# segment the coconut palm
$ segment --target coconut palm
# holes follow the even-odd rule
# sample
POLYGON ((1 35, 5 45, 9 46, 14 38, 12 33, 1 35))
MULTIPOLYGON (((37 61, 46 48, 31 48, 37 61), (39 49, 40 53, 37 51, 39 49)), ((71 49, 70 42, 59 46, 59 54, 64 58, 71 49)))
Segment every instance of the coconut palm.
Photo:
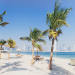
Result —
POLYGON ((3 22, 3 15, 7 14, 5 10, 3 13, 3 14, 0 15, 0 26, 4 26, 3 27, 8 24, 10 23, 6 22, 3 22))
POLYGON ((32 62, 31 63, 33 66, 34 62, 34 47, 38 49, 40 51, 42 51, 42 49, 41 45, 40 45, 35 42, 43 42, 45 45, 45 41, 41 38, 45 38, 42 36, 42 33, 39 29, 35 28, 34 27, 33 32, 30 27, 30 33, 29 37, 22 37, 19 39, 23 40, 27 40, 32 42, 33 49, 32 52, 32 62))
POLYGON ((1 55, 2 45, 3 45, 7 42, 5 40, 1 40, 0 43, 1 48, 0 49, 0 58, 1 60, 1 55))
POLYGON ((58 36, 62 33, 61 26, 62 28, 65 24, 65 26, 69 26, 69 25, 66 21, 67 16, 70 11, 71 9, 72 11, 72 8, 68 9, 69 8, 66 9, 60 8, 59 1, 56 1, 55 3, 55 7, 53 12, 52 15, 49 11, 47 14, 46 23, 48 25, 49 29, 45 30, 43 33, 43 35, 47 35, 48 34, 49 39, 53 39, 52 40, 51 52, 50 57, 49 65, 48 69, 51 70, 52 70, 52 60, 53 52, 54 40, 57 40, 58 42, 57 36, 58 36))
POLYGON ((10 39, 7 40, 8 45, 5 46, 9 47, 9 51, 8 60, 10 56, 10 48, 12 48, 17 47, 14 45, 16 45, 15 41, 10 38, 10 39))
MULTIPOLYGON (((0 15, 0 26, 4 27, 6 25, 10 23, 7 22, 3 22, 3 15, 7 14, 5 10, 3 13, 3 14, 0 15)), ((0 60, 1 58, 1 49, 0 51, 0 60)))

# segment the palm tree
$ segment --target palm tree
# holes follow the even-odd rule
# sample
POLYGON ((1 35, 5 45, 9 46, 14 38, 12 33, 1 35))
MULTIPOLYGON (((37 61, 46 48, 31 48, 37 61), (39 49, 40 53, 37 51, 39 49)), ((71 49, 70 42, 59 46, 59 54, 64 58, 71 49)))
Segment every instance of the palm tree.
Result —
POLYGON ((69 8, 66 9, 60 8, 59 1, 56 1, 55 3, 55 7, 53 13, 52 14, 48 12, 47 14, 46 23, 48 25, 49 29, 48 29, 43 32, 43 36, 44 35, 50 34, 48 35, 49 39, 52 39, 52 43, 51 50, 50 58, 49 65, 48 69, 51 70, 52 70, 52 60, 53 52, 54 40, 57 40, 58 42, 57 36, 59 36, 62 32, 61 27, 63 27, 63 25, 68 26, 70 25, 66 23, 66 19, 68 14, 70 11, 71 9, 72 11, 72 8, 68 9, 69 8))
POLYGON ((8 60, 10 56, 10 48, 12 48, 17 47, 14 45, 16 45, 15 41, 10 38, 10 39, 7 40, 8 45, 5 46, 9 47, 9 51, 8 60))
POLYGON ((45 45, 45 41, 41 38, 45 38, 42 36, 42 33, 39 29, 35 28, 34 27, 33 32, 31 29, 30 27, 30 33, 29 37, 22 37, 19 39, 24 40, 32 41, 33 50, 32 51, 32 63, 31 63, 33 66, 34 62, 34 47, 40 50, 41 52, 42 50, 42 49, 41 45, 40 45, 35 42, 43 42, 45 45))
MULTIPOLYGON (((6 25, 10 23, 7 22, 3 22, 3 15, 7 14, 5 10, 3 13, 3 14, 0 15, 0 26, 4 27, 6 25)), ((0 60, 1 58, 1 49, 0 51, 0 60)))
POLYGON ((10 23, 7 22, 3 22, 3 15, 7 14, 5 10, 3 13, 3 14, 0 15, 0 26, 4 27, 6 25, 10 23))
POLYGON ((0 51, 0 58, 1 60, 1 55, 2 45, 3 45, 7 42, 5 40, 1 40, 0 43, 1 48, 0 51))

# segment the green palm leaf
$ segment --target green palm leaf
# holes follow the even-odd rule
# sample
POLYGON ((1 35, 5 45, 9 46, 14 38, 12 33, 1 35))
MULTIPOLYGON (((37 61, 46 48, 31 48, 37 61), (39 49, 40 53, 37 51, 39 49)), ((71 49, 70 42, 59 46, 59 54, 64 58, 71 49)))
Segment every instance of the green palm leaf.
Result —
POLYGON ((46 23, 49 27, 49 29, 45 30, 43 33, 43 35, 47 35, 49 32, 49 39, 55 38, 55 40, 60 33, 61 35, 61 31, 58 29, 61 28, 64 24, 66 26, 70 26, 66 21, 66 19, 68 14, 72 9, 71 7, 70 9, 66 8, 68 9, 60 8, 60 4, 58 3, 61 1, 56 1, 55 3, 55 7, 53 13, 48 12, 47 15, 46 19, 46 23), (51 32, 51 30, 52 30, 52 31, 51 32), (57 31, 58 30, 60 31, 57 31))
POLYGON ((34 47, 38 49, 39 51, 43 51, 41 45, 40 45, 36 43, 34 43, 34 47))
POLYGON ((46 41, 42 39, 39 39, 36 41, 41 42, 45 44, 46 42, 46 41))
POLYGON ((30 41, 32 40, 28 37, 23 37, 19 38, 22 40, 26 40, 30 41))
POLYGON ((4 45, 7 41, 3 40, 1 40, 0 43, 0 45, 4 45))
POLYGON ((15 46, 16 44, 16 42, 10 38, 10 39, 7 40, 8 45, 5 46, 12 48, 17 46, 15 46))
POLYGON ((49 30, 48 29, 46 30, 42 33, 43 36, 48 34, 49 30))
POLYGON ((57 32, 59 37, 60 34, 62 34, 62 30, 60 28, 57 32))
POLYGON ((3 27, 8 24, 10 23, 6 22, 3 22, 3 15, 7 14, 5 10, 3 13, 3 14, 0 15, 0 26, 4 26, 3 27))
POLYGON ((0 46, 1 46, 0 50, 3 50, 2 45, 3 45, 8 41, 2 40, 0 42, 0 46))
POLYGON ((8 22, 4 22, 0 24, 0 26, 4 26, 3 27, 8 24, 10 24, 8 22))

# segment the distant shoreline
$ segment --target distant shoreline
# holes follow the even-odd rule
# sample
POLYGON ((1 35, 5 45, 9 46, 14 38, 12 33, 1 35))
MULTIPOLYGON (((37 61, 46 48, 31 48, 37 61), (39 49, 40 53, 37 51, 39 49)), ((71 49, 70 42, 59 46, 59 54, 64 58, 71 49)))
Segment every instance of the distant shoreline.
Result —
MULTIPOLYGON (((75 51, 52 51, 55 52, 75 52, 75 51)), ((23 52, 32 52, 32 51, 20 51, 23 52)), ((44 52, 51 52, 49 51, 43 51, 44 52)), ((37 51, 33 51, 35 52, 37 52, 37 51)), ((38 52, 40 52, 42 51, 38 51, 38 52)))

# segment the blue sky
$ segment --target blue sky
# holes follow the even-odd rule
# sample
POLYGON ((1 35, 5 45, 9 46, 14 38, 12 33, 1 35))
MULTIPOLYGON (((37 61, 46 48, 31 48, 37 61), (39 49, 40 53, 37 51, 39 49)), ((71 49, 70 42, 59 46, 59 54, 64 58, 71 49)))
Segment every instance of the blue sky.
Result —
MULTIPOLYGON (((7 39, 11 38, 16 41, 18 48, 23 48, 23 46, 24 44, 31 45, 31 42, 26 41, 22 41, 19 39, 20 37, 29 36, 30 28, 31 27, 32 29, 36 27, 37 28, 43 31, 49 28, 48 27, 46 24, 46 17, 48 10, 51 14, 53 12, 55 3, 56 0, 0 0, 0 14, 2 14, 6 9, 7 15, 4 15, 4 21, 9 22, 9 24, 8 25, 4 27, 0 27, 0 39, 9 40, 7 39)), ((58 37, 58 40, 57 45, 60 46, 63 44, 67 45, 66 46, 66 47, 70 47, 68 46, 72 47, 72 44, 75 43, 75 20, 74 22, 75 18, 75 0, 61 0, 61 7, 65 8, 69 8, 72 7, 72 11, 69 13, 66 21, 68 21, 66 22, 72 26, 70 27, 65 27, 65 26, 62 28, 63 34, 58 37)), ((49 41, 48 36, 44 39, 46 40, 46 46, 47 44, 50 48, 51 46, 51 41, 49 41)), ((42 43, 38 43, 40 44, 44 47, 45 47, 42 43)))

